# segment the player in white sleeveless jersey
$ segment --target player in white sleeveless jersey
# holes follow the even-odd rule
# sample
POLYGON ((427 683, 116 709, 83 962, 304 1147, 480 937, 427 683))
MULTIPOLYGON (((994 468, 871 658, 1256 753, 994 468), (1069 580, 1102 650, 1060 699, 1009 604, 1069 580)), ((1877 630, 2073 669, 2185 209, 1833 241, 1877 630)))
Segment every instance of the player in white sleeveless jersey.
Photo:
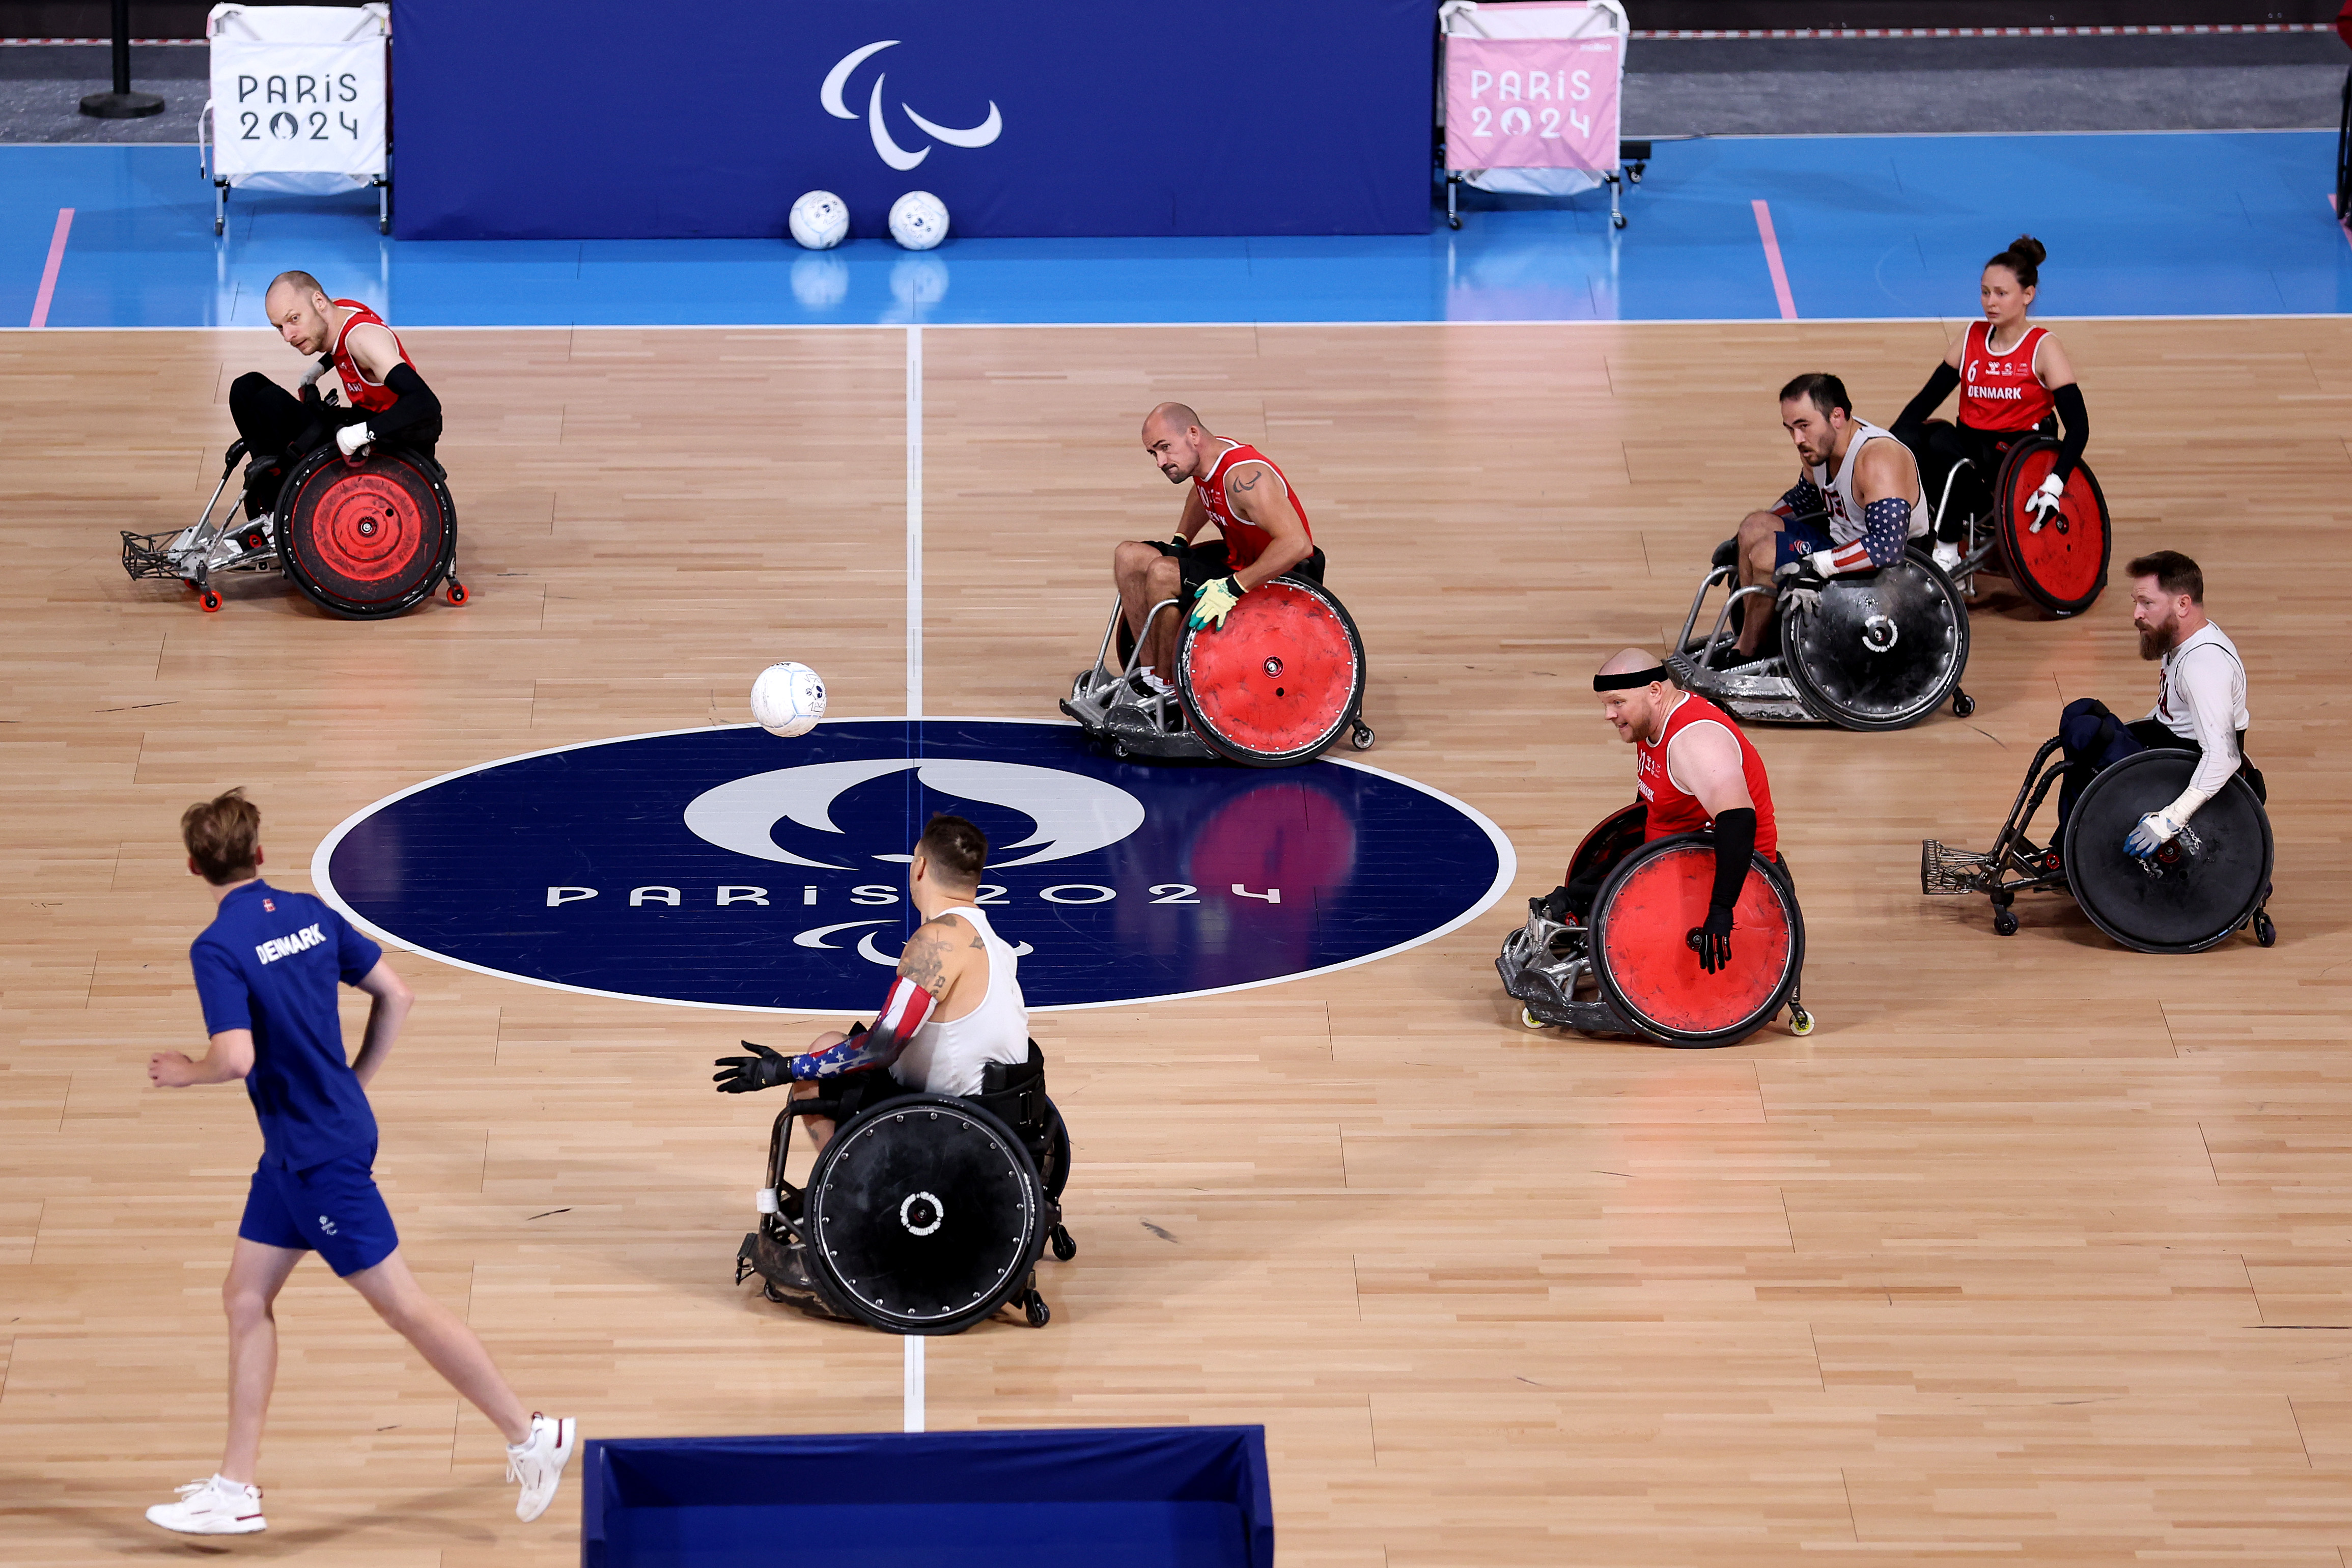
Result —
MULTIPOLYGON (((1738 565, 1739 586, 1762 585, 1769 594, 1818 592, 1819 584, 1834 574, 1890 565, 1902 559, 1907 540, 1928 532, 1928 514, 1916 462, 1907 447, 1888 432, 1853 416, 1847 388, 1834 374, 1811 374, 1793 378, 1780 393, 1781 420, 1801 458, 1801 479, 1770 509, 1749 513, 1739 526, 1738 565)), ((1772 620, 1772 599, 1745 601, 1737 650, 1743 658, 1754 658, 1772 620)))
MULTIPOLYGON (((908 1094, 977 1095, 990 1063, 1017 1066, 1028 1060, 1028 1022, 1014 952, 993 931, 975 900, 989 847, 980 828, 961 817, 940 814, 931 819, 912 854, 909 891, 925 921, 908 940, 876 1025, 819 1035, 804 1054, 790 1057, 746 1041, 754 1055, 717 1058, 714 1081, 721 1092, 749 1092, 791 1081, 793 1098, 839 1100, 845 1117, 859 1109, 908 1094)), ((835 1131, 835 1121, 813 1115, 804 1120, 819 1151, 835 1131)))
POLYGON ((2079 699, 2067 705, 2058 731, 2070 764, 2060 791, 2057 831, 2044 858, 2049 870, 2062 869, 2056 856, 2075 800, 2096 773, 2144 750, 2172 748, 2200 753, 2189 785, 2170 805, 2144 816, 2126 837, 2126 849, 2145 859, 2179 834, 2200 807, 2221 791, 2233 774, 2243 773, 2260 799, 2267 790, 2244 753, 2244 736, 2250 726, 2245 668, 2233 643, 2204 613, 2202 572, 2193 560, 2176 551, 2160 551, 2130 561, 2134 622, 2142 658, 2160 662, 2158 701, 2147 716, 2126 725, 2096 699, 2079 699))

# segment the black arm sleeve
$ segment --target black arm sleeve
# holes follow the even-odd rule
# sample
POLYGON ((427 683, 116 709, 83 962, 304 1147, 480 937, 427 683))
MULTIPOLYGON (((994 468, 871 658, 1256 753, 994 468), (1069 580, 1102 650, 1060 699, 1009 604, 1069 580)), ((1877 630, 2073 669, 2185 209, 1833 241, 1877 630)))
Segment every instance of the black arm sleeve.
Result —
POLYGON ((1709 908, 1734 909, 1748 871, 1756 841, 1758 819, 1753 808, 1735 808, 1717 815, 1714 824, 1716 870, 1709 908))
POLYGON ((1920 391, 1903 410, 1890 429, 1891 434, 1923 426, 1946 399, 1959 384, 1959 373, 1950 364, 1939 362, 1920 391))
POLYGON ((403 437, 420 441, 436 440, 441 431, 442 409, 435 395, 409 363, 396 364, 386 376, 383 385, 395 394, 396 401, 391 408, 369 416, 370 432, 378 439, 403 437))
POLYGON ((2070 384, 2053 390, 2052 395, 2062 422, 2061 453, 2052 471, 2063 485, 2071 476, 2087 442, 2088 431, 2086 407, 2078 384, 2070 384))

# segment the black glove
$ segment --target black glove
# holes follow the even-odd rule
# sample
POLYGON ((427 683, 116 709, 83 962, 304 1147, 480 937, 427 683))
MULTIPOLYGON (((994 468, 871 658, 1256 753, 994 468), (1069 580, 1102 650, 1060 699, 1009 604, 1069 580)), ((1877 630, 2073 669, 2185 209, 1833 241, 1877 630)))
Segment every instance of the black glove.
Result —
POLYGON ((1566 924, 1570 921, 1571 912, 1569 889, 1563 884, 1535 902, 1536 909, 1546 918, 1557 923, 1566 924))
POLYGON ((1706 921, 1702 925, 1692 928, 1686 934, 1686 945, 1698 954, 1703 972, 1712 974, 1727 966, 1731 954, 1729 937, 1733 925, 1733 910, 1729 905, 1715 904, 1710 906, 1706 921))
POLYGON ((1171 536, 1170 542, 1180 551, 1188 551, 1192 548, 1192 541, 1180 531, 1171 536))
POLYGON ((790 1076, 789 1058, 770 1048, 746 1040, 740 1043, 756 1055, 716 1058, 713 1065, 722 1069, 712 1078, 718 1092, 733 1093, 756 1092, 786 1082, 790 1076))

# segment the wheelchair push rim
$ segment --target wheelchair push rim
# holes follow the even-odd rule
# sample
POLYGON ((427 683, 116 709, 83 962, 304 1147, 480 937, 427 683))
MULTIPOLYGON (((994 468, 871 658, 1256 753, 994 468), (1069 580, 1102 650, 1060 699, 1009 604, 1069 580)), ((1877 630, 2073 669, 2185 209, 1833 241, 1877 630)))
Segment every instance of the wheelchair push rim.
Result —
POLYGON ((1843 728, 1865 732, 1906 729, 1948 701, 1966 670, 1970 637, 1967 608, 1952 581, 1923 552, 1908 548, 1903 559, 1875 572, 1835 577, 1822 587, 1818 605, 1790 612, 1783 621, 1783 647, 1789 674, 1805 706, 1843 728))
POLYGON ((334 616, 358 619, 378 618, 404 612, 429 596, 450 570, 455 550, 456 510, 436 465, 412 452, 378 450, 353 464, 331 446, 311 453, 285 480, 278 509, 278 548, 287 574, 305 595, 334 616))
POLYGON ((2104 494, 2087 465, 2078 462, 2068 479, 2058 515, 2036 533, 2026 501, 2053 469, 2061 451, 2060 442, 2040 436, 2012 446, 2003 462, 1997 483, 2000 542, 2011 580, 2021 593, 2048 612, 2063 617, 2081 613, 2095 602, 2106 583, 2113 537, 2104 494))
POLYGON ((1307 762, 1328 749, 1350 728, 1360 710, 1366 679, 1361 640, 1347 611, 1326 588, 1303 579, 1284 574, 1243 595, 1222 626, 1183 630, 1175 658, 1177 691, 1192 730, 1218 755, 1244 765, 1276 768, 1307 762))
POLYGON ((842 1128, 820 1156, 805 1191, 810 1257, 827 1293, 859 1321, 888 1331, 933 1335, 961 1332, 1024 1291, 1046 1240, 1044 1188, 1034 1163, 1022 1142, 1003 1121, 966 1100, 923 1094, 887 1101, 842 1128))
POLYGON ((2267 899, 2274 867, 2274 843, 2265 810, 2243 781, 2234 776, 2194 815, 2182 836, 2147 862, 2130 855, 2123 846, 2142 816, 2161 809, 2177 797, 2194 772, 2196 753, 2167 749, 2139 752, 2101 771, 2085 788, 2069 816, 2062 854, 2069 888, 2084 914, 2105 933, 2126 948, 2150 953, 2193 953, 2214 947, 2251 920, 2267 899))
POLYGON ((1685 938, 1706 919, 1716 870, 1711 837, 1692 833, 1651 841, 1620 865, 1595 900, 1590 943, 1595 976, 1609 1005, 1649 1037, 1667 1045, 1696 1047, 1728 1047, 1747 1038, 1786 1006, 1800 979, 1805 944, 1801 916, 1784 877, 1759 857, 1754 858, 1735 910, 1729 964, 1709 976, 1685 938))

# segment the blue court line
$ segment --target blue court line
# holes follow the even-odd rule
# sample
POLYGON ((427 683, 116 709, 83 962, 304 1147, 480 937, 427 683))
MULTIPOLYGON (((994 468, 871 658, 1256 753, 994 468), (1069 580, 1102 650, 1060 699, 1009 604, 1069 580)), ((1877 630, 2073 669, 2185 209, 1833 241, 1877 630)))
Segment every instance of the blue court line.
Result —
POLYGON ((1979 262, 2024 230, 2050 247, 2039 311, 2051 317, 2330 314, 2352 310, 2352 247, 2328 215, 2336 139, 2326 132, 2088 135, 1738 138, 1658 143, 1644 184, 1625 195, 1630 227, 1613 232, 1598 193, 1559 203, 1466 193, 1465 228, 1414 237, 955 241, 922 256, 869 238, 819 255, 777 241, 400 242, 375 234, 373 196, 232 195, 228 234, 212 236, 210 195, 188 146, 0 146, 0 325, 29 320, 58 209, 78 213, 47 317, 48 327, 264 327, 260 292, 276 271, 300 267, 408 326, 1100 323, 1780 320, 1755 216, 1768 203, 1797 316, 1807 321, 1973 316, 1979 262))

